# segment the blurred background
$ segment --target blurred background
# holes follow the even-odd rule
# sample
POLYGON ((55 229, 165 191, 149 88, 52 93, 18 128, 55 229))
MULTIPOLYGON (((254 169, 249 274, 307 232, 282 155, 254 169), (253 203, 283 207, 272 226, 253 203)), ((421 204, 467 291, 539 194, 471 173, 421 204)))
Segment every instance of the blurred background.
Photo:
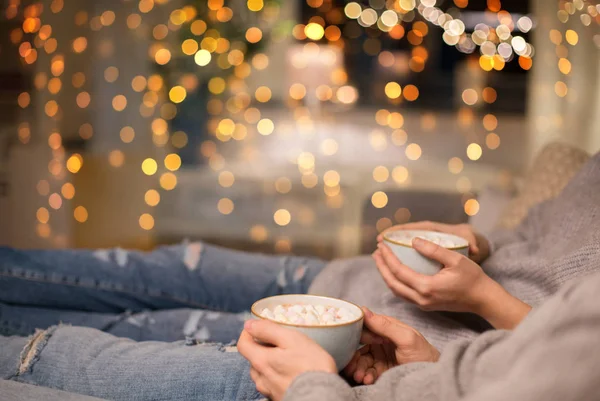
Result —
POLYGON ((0 244, 26 248, 121 247, 144 249, 188 239, 199 239, 233 248, 272 253, 292 253, 334 258, 372 251, 376 233, 394 224, 424 219, 454 223, 470 221, 490 230, 502 207, 520 188, 521 179, 537 153, 547 144, 559 140, 591 154, 600 150, 600 7, 596 1, 571 0, 303 0, 3 0, 0 23, 0 244))

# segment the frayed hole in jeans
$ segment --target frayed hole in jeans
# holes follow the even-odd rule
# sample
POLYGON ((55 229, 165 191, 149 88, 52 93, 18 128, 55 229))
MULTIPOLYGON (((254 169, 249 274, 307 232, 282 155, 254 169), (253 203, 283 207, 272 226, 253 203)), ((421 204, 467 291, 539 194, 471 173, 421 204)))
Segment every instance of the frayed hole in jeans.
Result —
POLYGON ((31 370, 35 362, 39 359, 41 351, 44 349, 49 339, 59 326, 53 326, 45 330, 37 329, 31 337, 21 353, 19 366, 17 375, 21 375, 31 370))
POLYGON ((201 347, 216 347, 219 352, 228 353, 237 353, 237 341, 232 341, 226 344, 214 342, 200 342, 194 338, 188 336, 185 341, 185 346, 191 346, 193 345, 201 347))
POLYGON ((299 266, 294 273, 293 278, 294 282, 298 282, 299 281, 305 276, 306 272, 306 267, 304 266, 299 266))
POLYGON ((188 270, 193 271, 197 269, 200 260, 202 248, 202 244, 199 242, 195 242, 187 245, 184 252, 183 261, 188 270))

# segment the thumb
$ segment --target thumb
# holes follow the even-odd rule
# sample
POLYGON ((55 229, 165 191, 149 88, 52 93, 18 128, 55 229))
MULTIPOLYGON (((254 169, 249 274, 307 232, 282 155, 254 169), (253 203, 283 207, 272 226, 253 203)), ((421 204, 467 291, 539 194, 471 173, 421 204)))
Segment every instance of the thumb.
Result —
POLYGON ((381 337, 388 339, 393 343, 397 345, 403 342, 405 338, 406 332, 409 327, 397 320, 388 316, 375 314, 369 310, 365 308, 365 324, 371 332, 381 337))
POLYGON ((466 234, 466 233, 462 235, 457 235, 460 237, 466 240, 468 244, 469 248, 472 253, 478 253, 479 251, 479 247, 476 234, 472 233, 466 234))
POLYGON ((443 264, 444 266, 452 264, 456 255, 455 252, 438 245, 430 241, 425 240, 421 238, 414 238, 412 244, 414 249, 421 254, 426 257, 437 261, 443 264))
POLYGON ((285 347, 292 342, 294 337, 300 333, 294 330, 282 326, 268 320, 262 320, 252 319, 245 322, 244 329, 257 341, 278 347, 285 347))

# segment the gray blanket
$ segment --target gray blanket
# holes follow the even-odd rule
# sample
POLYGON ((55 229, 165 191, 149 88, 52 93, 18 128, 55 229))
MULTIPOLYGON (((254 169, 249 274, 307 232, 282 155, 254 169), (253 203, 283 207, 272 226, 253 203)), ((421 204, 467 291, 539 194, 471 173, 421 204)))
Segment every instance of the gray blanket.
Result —
MULTIPOLYGON (((304 401, 323 400, 334 401, 365 400, 416 401, 482 401, 518 400, 537 401, 559 401, 598 400, 600 396, 600 305, 597 298, 600 293, 600 273, 569 283, 540 307, 533 310, 525 320, 513 331, 490 331, 481 335, 473 341, 459 340, 450 343, 444 350, 438 363, 418 363, 403 365, 384 373, 374 385, 351 388, 338 375, 310 372, 298 377, 286 393, 285 401, 304 401)), ((600 267, 600 255, 588 256, 588 265, 600 267)))
MULTIPOLYGON (((569 280, 600 270, 600 263, 596 257, 600 252, 600 154, 596 154, 582 169, 558 197, 532 208, 527 217, 517 229, 509 231, 496 231, 489 236, 495 251, 482 265, 485 271, 515 296, 535 307, 545 301, 569 280)), ((358 258, 335 261, 329 264, 313 283, 309 293, 339 297, 372 308, 375 312, 393 316, 413 326, 423 333, 428 340, 440 350, 450 341, 458 339, 472 339, 490 327, 483 321, 472 315, 424 312, 394 296, 381 278, 370 256, 363 256, 358 258)))

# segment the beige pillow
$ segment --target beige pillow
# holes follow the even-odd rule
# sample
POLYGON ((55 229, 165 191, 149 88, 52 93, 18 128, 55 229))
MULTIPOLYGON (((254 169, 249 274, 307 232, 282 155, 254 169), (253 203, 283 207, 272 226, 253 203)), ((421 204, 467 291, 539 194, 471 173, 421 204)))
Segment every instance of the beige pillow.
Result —
POLYGON ((563 143, 551 143, 544 148, 535 160, 524 180, 521 192, 510 202, 501 215, 497 225, 502 228, 514 228, 525 218, 531 207, 549 199, 556 197, 564 188, 572 178, 591 157, 586 152, 563 143))

